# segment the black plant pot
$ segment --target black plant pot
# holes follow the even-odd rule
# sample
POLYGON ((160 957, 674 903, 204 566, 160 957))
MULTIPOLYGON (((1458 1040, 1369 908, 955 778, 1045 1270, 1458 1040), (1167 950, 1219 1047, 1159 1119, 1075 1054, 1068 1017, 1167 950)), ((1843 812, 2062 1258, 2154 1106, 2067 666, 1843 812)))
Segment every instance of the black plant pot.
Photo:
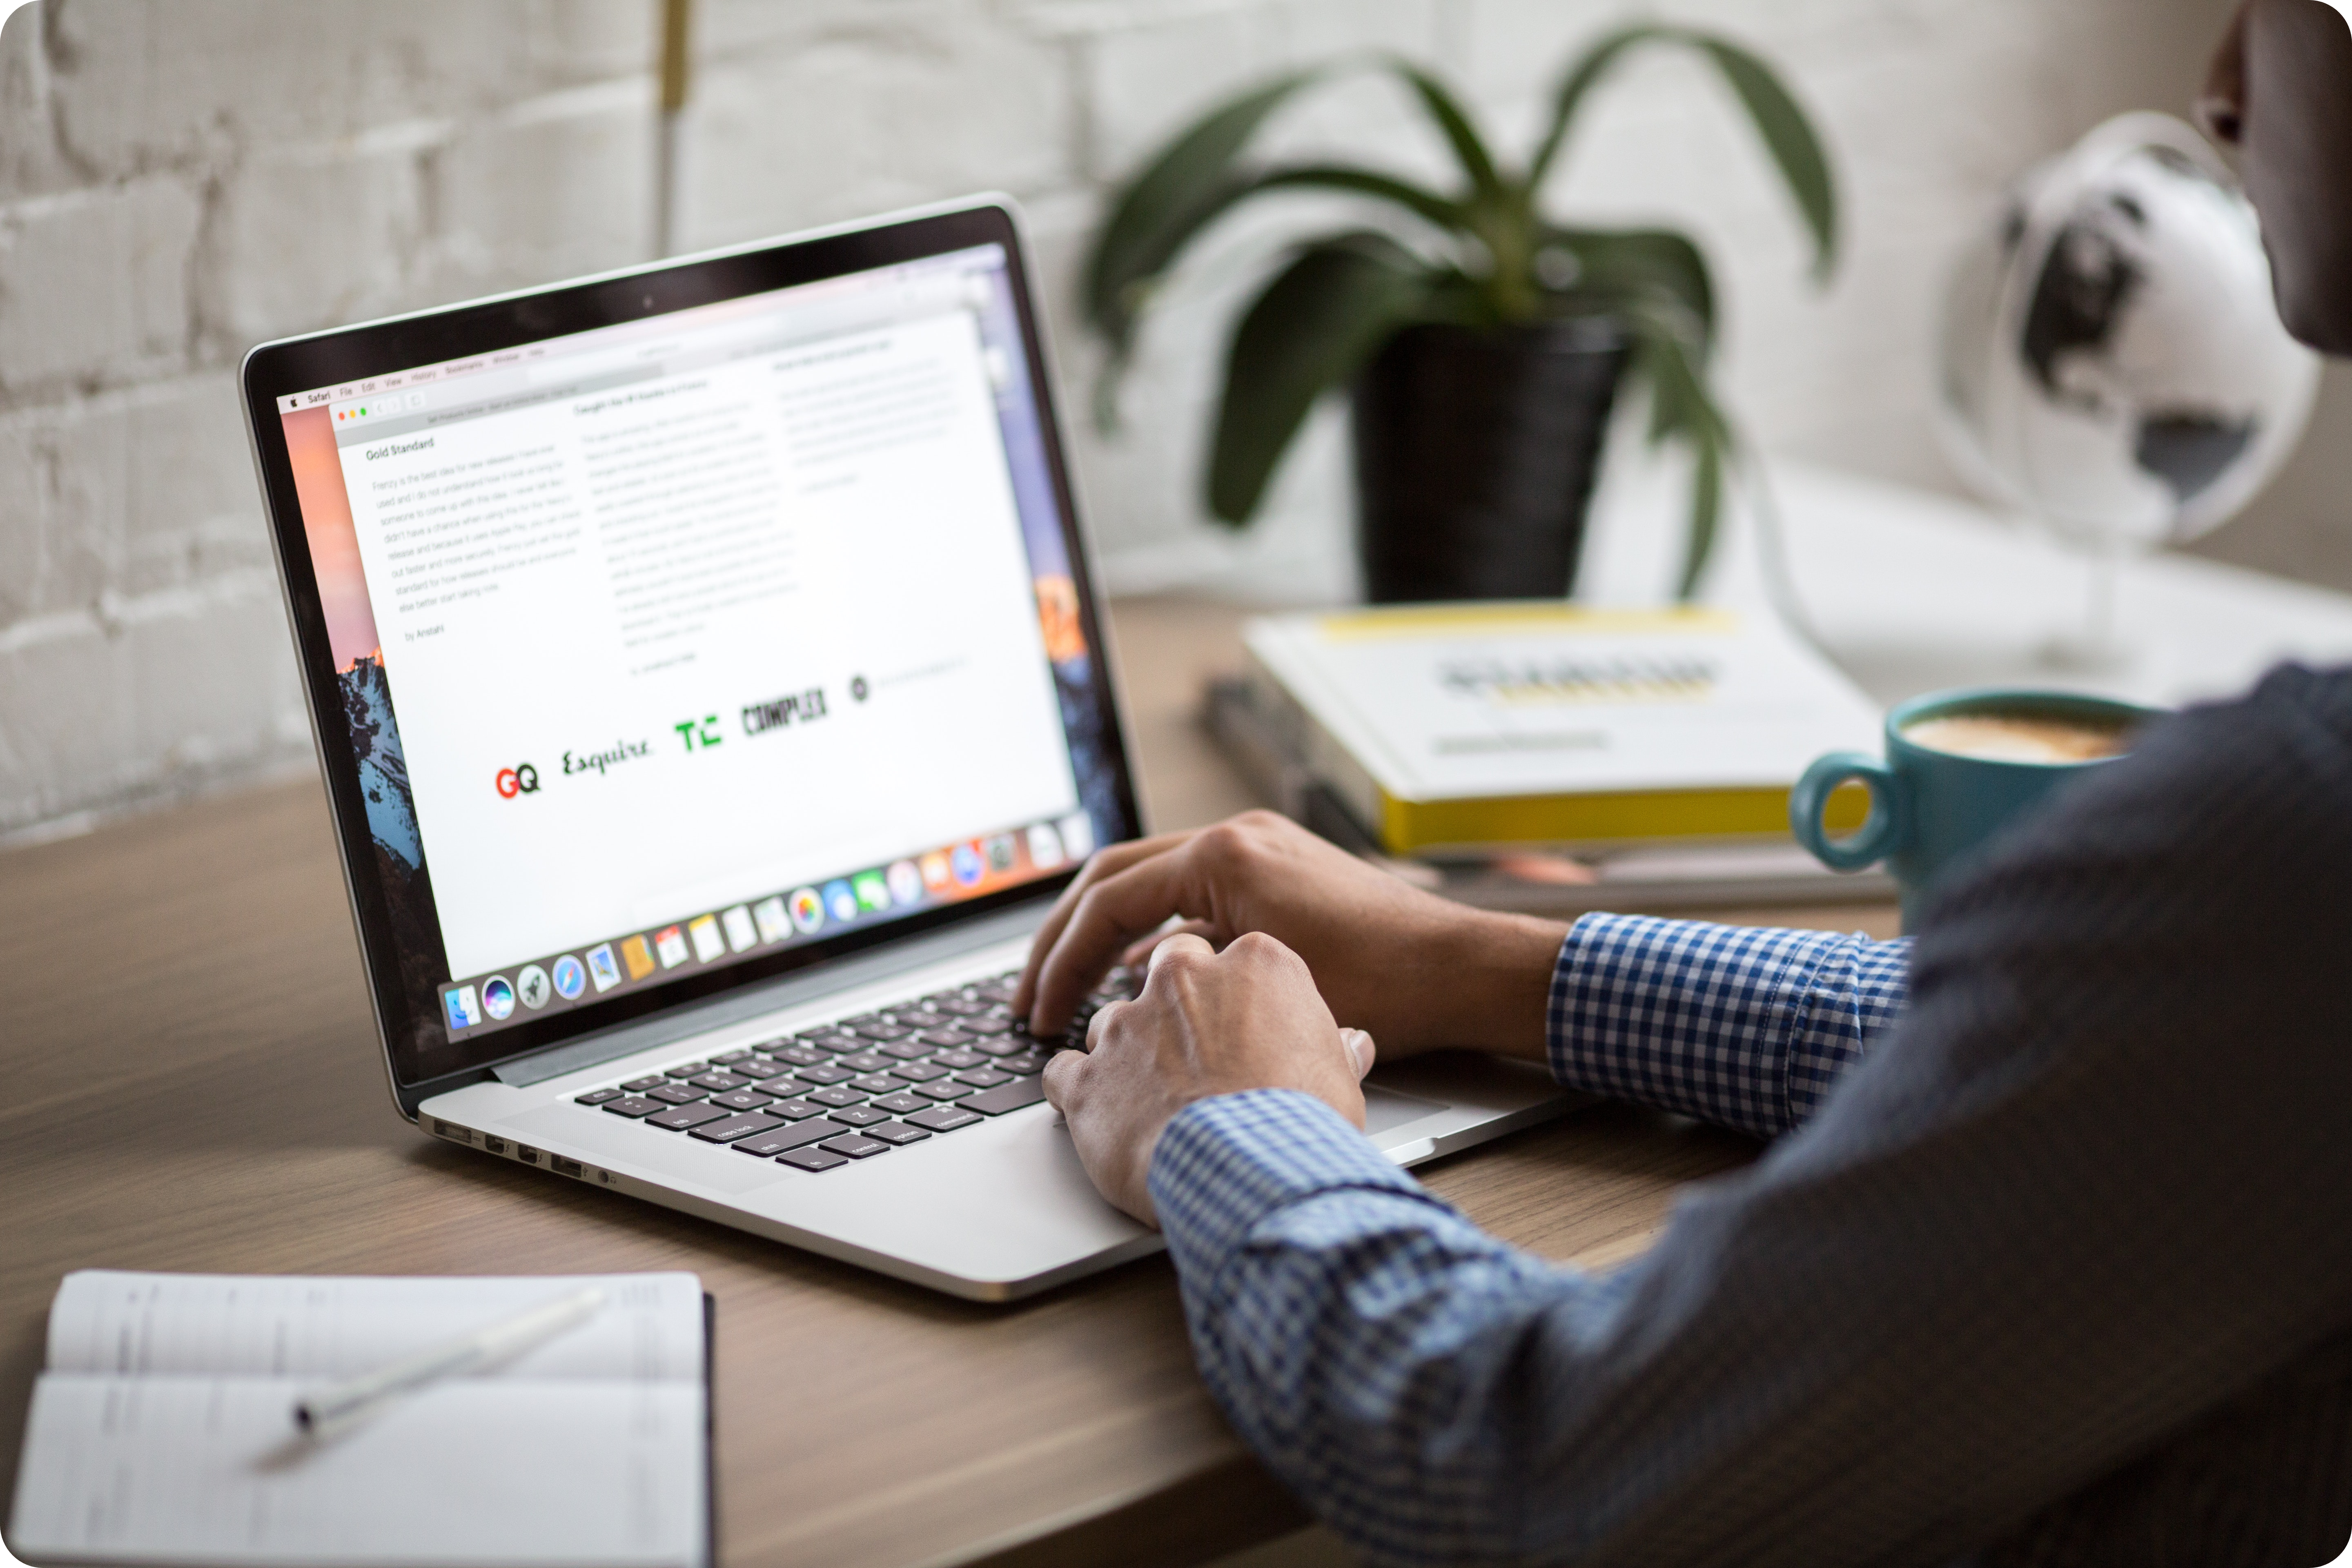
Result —
POLYGON ((1606 320, 1588 319, 1543 325, 1482 330, 1438 323, 1408 327, 1392 337, 1368 365, 1353 391, 1353 430, 1358 495, 1358 540, 1368 600, 1374 603, 1566 596, 1575 579, 1589 501, 1613 400, 1629 353, 1622 331, 1606 320))

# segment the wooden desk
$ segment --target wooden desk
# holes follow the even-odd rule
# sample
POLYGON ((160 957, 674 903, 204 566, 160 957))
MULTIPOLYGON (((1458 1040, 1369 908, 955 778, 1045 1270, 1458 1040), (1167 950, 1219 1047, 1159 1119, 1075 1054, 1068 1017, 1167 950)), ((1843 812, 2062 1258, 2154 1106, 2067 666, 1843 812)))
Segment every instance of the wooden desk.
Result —
MULTIPOLYGON (((1169 1265, 1156 1257, 1011 1308, 966 1303, 447 1146, 402 1123, 388 1101, 320 790, 308 782, 219 799, 0 858, 0 1472, 12 1485, 25 1401, 40 1363, 46 1308, 61 1274, 77 1266, 246 1272, 466 1273, 694 1269, 719 1300, 716 1370, 721 1554, 728 1563, 1186 1563, 1265 1539, 1303 1521, 1297 1507, 1237 1444, 1194 1377, 1169 1265)), ((1718 1132, 1612 1109, 1422 1168, 1428 1184, 1503 1236, 1554 1257, 1622 1257, 1658 1226, 1675 1184, 1743 1163, 1755 1145, 1718 1132)), ((1249 803, 1188 721, 1200 675, 1233 659, 1234 613, 1172 600, 1123 605, 1117 626, 1150 810, 1160 826, 1202 823, 1249 803)), ((1892 930, 1892 910, 1837 910, 1822 923, 1892 930)))

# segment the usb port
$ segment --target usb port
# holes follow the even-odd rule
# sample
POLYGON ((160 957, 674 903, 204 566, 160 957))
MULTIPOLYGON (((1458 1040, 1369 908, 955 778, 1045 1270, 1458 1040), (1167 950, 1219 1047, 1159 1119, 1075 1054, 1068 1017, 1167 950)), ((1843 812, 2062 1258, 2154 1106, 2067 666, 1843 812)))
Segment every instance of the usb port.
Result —
POLYGON ((434 1122, 434 1131, 444 1138, 470 1144, 471 1137, 470 1131, 436 1118, 434 1122))
POLYGON ((550 1161, 551 1167, 559 1173, 576 1178, 582 1177, 583 1173, 583 1164, 575 1160, 559 1156, 551 1156, 550 1161))
POLYGON ((483 1146, 487 1151, 495 1154, 505 1155, 508 1152, 508 1145, 505 1140, 485 1134, 483 1146))

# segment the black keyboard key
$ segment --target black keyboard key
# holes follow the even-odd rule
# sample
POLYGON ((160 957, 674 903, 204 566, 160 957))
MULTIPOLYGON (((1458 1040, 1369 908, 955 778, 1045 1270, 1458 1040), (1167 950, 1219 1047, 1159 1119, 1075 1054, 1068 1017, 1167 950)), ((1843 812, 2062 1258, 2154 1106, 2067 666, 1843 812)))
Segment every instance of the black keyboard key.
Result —
POLYGON ((586 1106, 600 1105, 622 1097, 622 1090, 613 1088, 604 1088, 592 1090, 575 1097, 575 1102, 586 1106))
POLYGON ((1026 1077, 1001 1087, 986 1090, 961 1102, 961 1108, 976 1110, 991 1116, 998 1115, 1042 1102, 1045 1098, 1041 1077, 1026 1077))
POLYGON ((642 1096, 634 1095, 605 1102, 601 1109, 608 1112, 632 1119, 651 1115, 663 1109, 662 1102, 642 1096))
POLYGON ((737 1064, 730 1069, 739 1076, 755 1081, 763 1081, 780 1076, 788 1070, 788 1064, 761 1058, 754 1058, 745 1062, 737 1064))
POLYGON ((829 1059, 828 1054, 809 1046, 796 1044, 779 1048, 772 1054, 776 1059, 798 1066, 812 1066, 823 1064, 829 1059))
POLYGON ((915 1037, 917 1041, 935 1048, 952 1049, 964 1046, 970 1037, 959 1032, 935 1027, 921 1030, 915 1037))
POLYGON ((868 1013, 838 1019, 830 1026, 837 1029, 854 1032, 862 1026, 880 1022, 882 1016, 878 1013, 868 1013))
POLYGON ((821 1172, 848 1163, 847 1158, 821 1149, 812 1148, 798 1151, 780 1156, 779 1162, 811 1173, 821 1172))
POLYGON ((891 1070, 896 1078, 918 1084, 930 1082, 947 1076, 944 1069, 924 1063, 908 1062, 895 1065, 891 1070))
POLYGON ((746 1047, 715 1055, 710 1059, 714 1066, 727 1066, 745 1060, 751 1055, 751 1047, 746 1047))
POLYGON ((1019 1075, 1026 1075, 1041 1072, 1048 1056, 1047 1052, 1029 1051, 1015 1057, 1002 1058, 997 1065, 999 1069, 1019 1075))
POLYGON ((928 1110, 908 1115, 904 1120, 909 1124, 933 1132, 944 1132, 982 1121, 983 1118, 959 1106, 939 1105, 928 1110))
POLYGON ((723 1119, 691 1130, 691 1137, 712 1142, 729 1142, 754 1134, 790 1125, 765 1115, 753 1112, 723 1119))
POLYGON ((640 1093, 669 1081, 665 1075, 656 1074, 629 1080, 621 1086, 625 1090, 632 1093, 640 1093))
POLYGON ((743 1087, 751 1080, 727 1072, 713 1070, 697 1076, 686 1081, 709 1092, 717 1093, 730 1091, 743 1087))
POLYGON ((832 1120, 848 1126, 862 1129, 887 1120, 887 1114, 865 1105, 856 1105, 834 1109, 829 1113, 832 1120))
POLYGON ((827 1141, 818 1147, 856 1159, 862 1159, 888 1151, 892 1145, 855 1132, 827 1141))
POLYGON ((822 1115, 825 1109, 804 1099, 794 1098, 774 1102, 762 1108, 765 1114, 794 1121, 822 1115))
POLYGON ((794 1037, 798 1044, 832 1053, 862 1049, 866 1043, 855 1034, 833 1026, 826 1026, 804 1032, 794 1037))
POLYGON ((908 1091, 900 1091, 883 1096, 871 1102, 876 1108, 901 1115, 929 1108, 933 1102, 908 1091))
POLYGON ((887 1094, 903 1088, 903 1083, 897 1078, 877 1073, 854 1078, 845 1086, 869 1094, 887 1094))
POLYGON ((890 1143, 903 1145, 925 1140, 931 1135, 921 1129, 908 1126, 902 1122, 889 1121, 873 1124, 865 1129, 866 1135, 890 1143))
POLYGON ((883 1047, 879 1054, 897 1061, 920 1060, 930 1053, 932 1047, 909 1040, 883 1047))
POLYGON ((877 1021, 858 1026, 856 1032, 866 1039, 879 1042, 893 1042, 906 1039, 913 1032, 903 1026, 885 1021, 877 1021))
POLYGON ((939 1011, 960 1018, 979 1016, 990 1011, 992 1005, 983 1000, 950 994, 945 994, 932 999, 939 1011))
POLYGON ((1014 1075, 992 1069, 983 1068, 955 1074, 955 1080, 976 1089, 991 1089, 1013 1080, 1014 1075))
POLYGON ((935 1101, 946 1101, 959 1099, 975 1092, 966 1086, 949 1081, 919 1085, 913 1093, 935 1101))
POLYGON ((773 1102, 773 1097, 750 1089, 740 1089, 722 1094, 714 1095, 709 1102, 731 1110, 747 1111, 759 1110, 773 1102))
POLYGON ((800 1081, 819 1086, 828 1086, 844 1082, 856 1075, 841 1068, 829 1065, 802 1068, 795 1070, 793 1077, 800 1081))
POLYGON ((987 1058, 969 1049, 942 1050, 929 1059, 936 1065, 958 1070, 980 1068, 985 1064, 987 1058))
POLYGON ((674 1106, 692 1103, 704 1099, 704 1091, 678 1083, 667 1082, 648 1091, 650 1097, 674 1106))
POLYGON ((823 1150, 832 1150, 836 1154, 845 1154, 851 1159, 869 1159, 877 1154, 889 1154, 889 1146, 877 1138, 870 1138, 865 1133, 842 1133, 839 1138, 825 1138, 819 1147, 823 1150))
POLYGON ((646 1124, 672 1130, 688 1130, 727 1117, 730 1113, 719 1108, 706 1104, 676 1105, 646 1119, 646 1124))
POLYGON ((804 1100, 819 1105, 836 1108, 862 1103, 867 1098, 865 1094, 847 1086, 842 1085, 817 1089, 803 1096, 804 1100))
POLYGON ((1001 1058, 1022 1054, 1027 1050, 1028 1043, 1025 1039, 1004 1037, 996 1037, 971 1041, 968 1049, 988 1056, 1001 1058))
POLYGON ((805 1121, 754 1134, 733 1144, 738 1151, 763 1157, 780 1154, 852 1131, 827 1119, 805 1121))
POLYGON ((883 1016, 887 1021, 915 1030, 942 1026, 951 1021, 938 1013, 921 1005, 907 1005, 887 1010, 883 1016))
POLYGON ((966 1017, 960 1021, 958 1028, 967 1035, 1002 1035, 1013 1026, 1009 1015, 981 1014, 966 1017))
POLYGON ((865 1051, 835 1058, 836 1065, 858 1073, 870 1073, 886 1070, 894 1059, 871 1051, 865 1051))

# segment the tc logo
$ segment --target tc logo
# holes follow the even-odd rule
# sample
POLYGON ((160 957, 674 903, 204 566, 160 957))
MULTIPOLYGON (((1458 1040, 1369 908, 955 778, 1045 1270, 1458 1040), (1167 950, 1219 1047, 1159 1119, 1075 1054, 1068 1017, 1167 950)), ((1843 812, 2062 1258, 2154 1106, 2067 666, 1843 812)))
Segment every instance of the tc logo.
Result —
POLYGON ((515 767, 499 769, 496 775, 495 783, 498 793, 501 797, 511 799, 521 794, 537 793, 541 786, 535 766, 527 763, 515 767))
POLYGON ((690 753, 698 749, 707 749, 720 744, 722 740, 717 714, 704 716, 699 722, 690 720, 673 725, 674 731, 680 735, 687 752, 690 753))

